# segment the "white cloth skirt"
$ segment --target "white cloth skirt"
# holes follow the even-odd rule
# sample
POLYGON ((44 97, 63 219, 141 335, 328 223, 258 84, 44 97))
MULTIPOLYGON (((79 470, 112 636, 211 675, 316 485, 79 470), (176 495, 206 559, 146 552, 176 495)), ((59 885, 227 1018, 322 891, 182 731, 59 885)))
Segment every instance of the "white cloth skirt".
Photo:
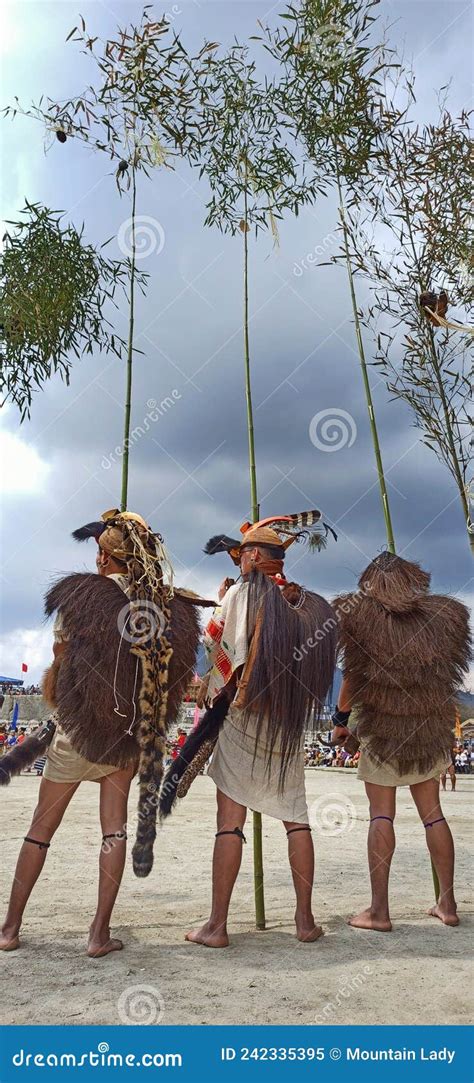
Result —
POLYGON ((361 753, 358 765, 357 777, 362 781, 376 785, 389 787, 412 786, 435 778, 440 779, 440 774, 446 770, 446 762, 444 757, 440 758, 430 771, 423 773, 415 771, 402 775, 396 771, 395 767, 388 763, 379 763, 372 758, 361 742, 361 753))
POLYGON ((266 747, 261 735, 255 756, 255 729, 250 721, 246 730, 240 709, 231 706, 219 734, 208 773, 215 783, 218 789, 237 803, 253 810, 286 822, 309 824, 305 788, 303 740, 300 749, 289 761, 283 792, 277 792, 281 759, 277 748, 273 751, 270 775, 266 770, 266 747))

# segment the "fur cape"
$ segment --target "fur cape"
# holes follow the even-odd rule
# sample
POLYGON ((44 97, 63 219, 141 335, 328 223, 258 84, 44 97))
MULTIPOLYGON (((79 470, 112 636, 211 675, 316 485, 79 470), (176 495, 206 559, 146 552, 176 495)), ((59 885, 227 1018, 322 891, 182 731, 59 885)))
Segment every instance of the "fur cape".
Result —
MULTIPOLYGON (((337 620, 332 608, 324 598, 293 583, 284 588, 296 604, 286 601, 282 591, 267 575, 256 571, 249 575, 249 598, 247 628, 249 651, 235 703, 243 707, 243 717, 256 719, 257 742, 262 726, 267 726, 267 769, 270 769, 274 747, 279 742, 281 764, 279 786, 283 789, 289 760, 299 745, 303 731, 319 718, 333 681, 337 638, 337 620)), ((160 797, 160 814, 163 818, 171 814, 184 774, 189 771, 189 779, 193 777, 193 762, 205 744, 215 742, 228 711, 235 687, 227 694, 229 685, 219 695, 190 735, 166 774, 160 797)))
POLYGON ((415 564, 383 554, 360 576, 360 591, 338 596, 332 603, 339 621, 339 645, 343 652, 343 667, 353 705, 357 713, 357 735, 370 756, 378 762, 390 764, 401 775, 414 772, 427 773, 443 755, 450 759, 455 718, 455 695, 469 666, 470 654, 469 616, 467 607, 452 597, 427 593, 430 577, 415 564), (385 572, 382 557, 387 557, 385 572))
MULTIPOLYGON (((55 705, 58 722, 77 752, 93 762, 111 764, 119 768, 132 764, 138 767, 140 795, 144 789, 148 794, 146 808, 140 807, 137 835, 146 831, 154 840, 157 798, 156 793, 162 778, 162 742, 157 741, 155 759, 150 760, 149 748, 144 756, 140 741, 140 695, 142 659, 133 652, 133 644, 121 635, 124 608, 128 605, 127 597, 114 580, 92 573, 78 573, 62 578, 46 594, 45 606, 47 617, 60 610, 64 631, 68 637, 63 652, 52 666, 56 669, 55 680, 48 683, 55 688, 55 705)), ((194 672, 200 632, 196 606, 213 604, 187 592, 176 591, 170 602, 170 635, 173 651, 169 664, 166 728, 176 720, 182 699, 194 672)), ((143 867, 134 859, 136 875, 146 875, 151 867, 148 856, 143 867)))

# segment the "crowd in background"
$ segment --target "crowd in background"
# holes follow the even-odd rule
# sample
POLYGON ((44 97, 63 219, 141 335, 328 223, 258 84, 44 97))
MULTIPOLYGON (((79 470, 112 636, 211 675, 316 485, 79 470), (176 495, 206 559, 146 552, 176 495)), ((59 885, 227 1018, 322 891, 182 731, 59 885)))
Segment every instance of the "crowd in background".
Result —
POLYGON ((33 684, 20 687, 12 685, 4 684, 1 687, 2 695, 9 695, 19 696, 32 695, 41 695, 42 693, 41 685, 37 684, 33 684))
POLYGON ((342 748, 335 749, 327 747, 314 743, 310 745, 305 745, 305 767, 341 767, 348 768, 357 767, 360 756, 359 750, 352 756, 342 748))
MULTIPOLYGON (((360 757, 359 751, 351 755, 342 748, 333 748, 317 742, 306 743, 304 747, 305 767, 346 768, 356 768, 360 757)), ((22 743, 26 736, 38 728, 40 724, 36 719, 23 725, 6 721, 0 722, 0 756, 17 744, 22 743)), ((452 751, 452 762, 456 774, 469 774, 474 773, 474 746, 472 742, 466 741, 455 746, 452 751)), ((178 727, 175 736, 169 739, 166 746, 166 766, 173 762, 186 740, 187 732, 184 728, 178 727)), ((34 773, 42 774, 43 759, 29 769, 34 773)))
POLYGON ((460 774, 469 774, 474 771, 474 749, 469 747, 457 746, 453 751, 453 756, 455 771, 460 774))

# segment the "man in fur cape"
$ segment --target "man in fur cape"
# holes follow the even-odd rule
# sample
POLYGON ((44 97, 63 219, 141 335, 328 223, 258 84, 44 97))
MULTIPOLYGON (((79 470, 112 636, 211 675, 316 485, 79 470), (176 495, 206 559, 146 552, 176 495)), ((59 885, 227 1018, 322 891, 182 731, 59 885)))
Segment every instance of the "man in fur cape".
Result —
POLYGON ((304 768, 304 730, 321 710, 333 680, 336 640, 336 621, 327 600, 287 581, 282 570, 286 548, 296 540, 310 537, 310 529, 320 516, 320 512, 307 512, 244 526, 242 543, 221 535, 207 543, 206 552, 228 551, 236 564, 240 564, 241 581, 231 586, 225 581, 220 592, 222 603, 206 629, 206 641, 212 664, 208 694, 211 704, 225 698, 231 704, 218 735, 209 772, 217 787, 217 835, 214 849, 211 916, 203 926, 188 933, 186 940, 216 948, 228 946, 227 917, 231 896, 241 863, 244 826, 248 808, 282 820, 288 836, 289 858, 296 895, 296 932, 301 941, 315 941, 323 931, 314 921, 311 902, 314 871, 314 854, 305 793, 304 768))
POLYGON ((382 931, 391 931, 388 891, 390 867, 395 847, 394 823, 397 787, 408 785, 426 832, 426 841, 440 884, 439 899, 429 913, 451 927, 458 924, 453 888, 454 850, 450 829, 442 813, 439 796, 439 777, 451 760, 455 714, 455 695, 469 666, 470 653, 468 609, 455 598, 429 593, 430 577, 419 565, 385 551, 373 560, 359 578, 359 591, 337 597, 333 602, 339 624, 344 676, 334 721, 333 741, 344 743, 350 733, 356 733, 361 749, 357 776, 365 782, 370 808, 368 855, 372 894, 370 907, 349 921, 355 928, 382 931))
MULTIPOLYGON (((145 877, 152 867, 159 787, 162 779, 166 729, 174 719, 194 669, 200 629, 195 609, 201 600, 187 592, 174 589, 161 536, 153 532, 138 514, 111 509, 98 521, 74 531, 77 541, 93 537, 98 542, 97 567, 99 574, 81 573, 68 576, 56 583, 46 596, 46 615, 58 614, 54 628, 54 661, 44 678, 44 696, 55 709, 56 730, 49 746, 37 807, 19 855, 8 911, 0 939, 0 950, 14 950, 20 946, 19 933, 25 906, 43 867, 50 843, 79 784, 86 779, 100 784, 100 819, 102 842, 100 849, 98 906, 90 930, 87 953, 96 959, 123 947, 122 942, 110 936, 110 919, 121 881, 126 854, 128 793, 133 776, 139 772, 138 826, 133 853, 134 872, 145 877)), ((6 784, 26 763, 28 741, 23 742, 20 754, 2 757, 0 764, 0 783, 6 784)), ((74 852, 74 829, 71 825, 70 849, 74 852)), ((33 758, 39 753, 33 740, 30 751, 33 758)))

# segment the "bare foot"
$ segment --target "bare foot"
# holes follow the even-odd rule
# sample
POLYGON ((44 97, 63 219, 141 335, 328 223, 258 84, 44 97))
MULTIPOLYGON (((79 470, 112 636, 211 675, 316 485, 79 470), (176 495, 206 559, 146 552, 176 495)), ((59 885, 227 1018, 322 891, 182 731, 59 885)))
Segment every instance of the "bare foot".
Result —
POLYGON ((0 951, 12 951, 18 949, 20 946, 20 941, 18 933, 4 932, 3 930, 0 936, 0 951))
POLYGON ((100 958, 105 956, 112 952, 122 950, 123 948, 123 943, 120 939, 110 938, 110 930, 107 929, 102 932, 97 932, 90 930, 89 940, 87 947, 87 954, 92 958, 100 958))
POLYGON ((349 919, 348 924, 355 928, 384 932, 388 932, 392 931, 392 922, 388 919, 380 919, 375 916, 370 908, 365 910, 349 919))
POLYGON ((453 927, 459 925, 459 918, 457 915, 456 911, 444 911, 442 907, 438 904, 431 908, 428 912, 429 915, 437 918, 443 922, 443 924, 453 927))
POLYGON ((299 941, 309 943, 315 941, 324 935, 322 927, 316 925, 312 914, 305 918, 301 918, 295 913, 296 934, 299 941))
POLYGON ((322 927, 315 925, 311 928, 297 927, 297 939, 302 942, 309 943, 315 941, 324 935, 322 927))
POLYGON ((195 943, 214 948, 224 948, 229 946, 229 939, 226 931, 223 926, 215 927, 208 922, 200 928, 188 932, 185 936, 185 940, 195 943))

